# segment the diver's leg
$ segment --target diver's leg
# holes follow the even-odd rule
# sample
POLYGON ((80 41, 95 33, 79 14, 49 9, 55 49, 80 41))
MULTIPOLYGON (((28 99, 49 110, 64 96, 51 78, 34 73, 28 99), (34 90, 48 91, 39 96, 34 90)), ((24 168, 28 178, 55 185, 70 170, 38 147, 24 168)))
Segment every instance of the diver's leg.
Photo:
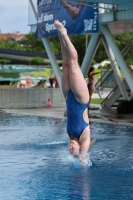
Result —
POLYGON ((63 39, 60 35, 59 33, 60 42, 61 46, 62 58, 63 69, 62 70, 62 76, 61 80, 62 84, 62 90, 65 98, 67 98, 69 90, 70 90, 69 75, 68 57, 66 49, 65 43, 63 39))
POLYGON ((69 68, 69 75, 70 87, 74 94, 77 100, 81 103, 87 103, 89 100, 89 94, 86 82, 80 69, 78 63, 78 59, 77 52, 70 40, 67 34, 66 30, 61 23, 57 20, 55 21, 55 25, 57 29, 64 41, 66 46, 68 56, 69 68))
POLYGON ((90 98, 89 103, 91 103, 93 92, 94 94, 94 85, 92 85, 89 89, 89 94, 90 98))
MULTIPOLYGON (((54 23, 60 35, 65 43, 67 51, 68 56, 69 68, 69 75, 70 87, 73 92, 75 97, 79 102, 84 104, 89 102, 89 94, 87 86, 87 84, 80 69, 78 65, 78 58, 77 53, 67 34, 66 30, 61 23, 57 20, 54 23)), ((80 147, 80 160, 83 165, 86 165, 87 163, 87 154, 90 144, 90 130, 88 125, 83 131, 79 139, 80 147)), ((83 113, 83 117, 86 122, 88 122, 89 121, 87 112, 87 108, 83 113)))

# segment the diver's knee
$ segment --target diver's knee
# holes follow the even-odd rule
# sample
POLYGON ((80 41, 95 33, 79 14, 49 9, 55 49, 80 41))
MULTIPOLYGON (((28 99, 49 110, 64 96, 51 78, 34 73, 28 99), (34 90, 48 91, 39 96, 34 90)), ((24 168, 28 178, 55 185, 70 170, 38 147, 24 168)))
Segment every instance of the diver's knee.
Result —
POLYGON ((68 60, 66 58, 64 61, 63 59, 62 65, 63 63, 63 67, 68 67, 69 65, 68 60))

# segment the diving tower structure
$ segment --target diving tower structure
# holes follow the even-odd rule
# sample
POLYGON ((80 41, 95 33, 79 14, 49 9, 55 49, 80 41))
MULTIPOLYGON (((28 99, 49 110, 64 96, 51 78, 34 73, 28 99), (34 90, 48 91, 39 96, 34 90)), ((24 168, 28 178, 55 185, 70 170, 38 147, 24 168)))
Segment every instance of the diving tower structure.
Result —
MULTIPOLYGON (((116 44, 114 40, 112 35, 114 34, 133 33, 133 0, 93 0, 94 3, 98 3, 99 13, 99 33, 91 33, 91 38, 87 47, 81 67, 84 77, 86 75, 90 67, 97 50, 100 42, 102 41, 106 51, 108 57, 111 63, 111 66, 115 76, 119 89, 117 95, 115 91, 114 95, 118 96, 118 94, 121 94, 124 100, 131 100, 133 96, 133 76, 128 69, 127 65, 124 59, 124 53, 127 53, 133 46, 133 44, 130 40, 125 50, 121 51, 116 44), (126 84, 124 84, 120 71, 120 68, 123 73, 127 84, 126 84), (130 90, 130 96, 127 90, 127 85, 130 90)), ((50 45, 49 38, 41 38, 52 66, 60 86, 61 86, 61 73, 60 75, 59 67, 54 54, 50 45)), ((29 0, 29 22, 28 22, 32 32, 35 32, 37 27, 37 0, 29 0)), ((91 4, 92 0, 84 0, 79 2, 78 0, 66 0, 71 3, 73 2, 89 6, 93 6, 91 4)), ((112 98, 111 100, 110 106, 106 106, 106 102, 104 105, 105 108, 109 109, 113 103, 112 99, 115 101, 116 98, 112 98)))

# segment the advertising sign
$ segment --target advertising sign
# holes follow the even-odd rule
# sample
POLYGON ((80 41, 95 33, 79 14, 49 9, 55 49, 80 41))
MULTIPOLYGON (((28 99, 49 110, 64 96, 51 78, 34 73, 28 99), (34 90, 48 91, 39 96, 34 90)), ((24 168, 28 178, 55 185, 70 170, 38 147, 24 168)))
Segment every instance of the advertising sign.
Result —
POLYGON ((89 6, 84 5, 80 4, 85 2, 81 1, 77 2, 79 3, 71 3, 66 1, 54 0, 38 0, 37 2, 38 12, 37 23, 36 38, 40 38, 57 36, 58 34, 55 26, 54 25, 54 21, 58 19, 64 26, 67 29, 68 35, 81 34, 93 33, 98 32, 98 7, 97 9, 98 4, 94 3, 90 3, 88 4, 92 6, 89 6))

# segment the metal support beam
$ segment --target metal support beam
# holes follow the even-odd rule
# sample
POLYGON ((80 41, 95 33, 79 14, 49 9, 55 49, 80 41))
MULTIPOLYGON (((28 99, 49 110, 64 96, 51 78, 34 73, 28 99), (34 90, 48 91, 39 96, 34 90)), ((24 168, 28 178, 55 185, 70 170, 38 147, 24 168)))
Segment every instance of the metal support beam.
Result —
POLYGON ((81 70, 84 76, 85 76, 91 65, 92 60, 96 52, 100 42, 101 38, 99 33, 93 33, 92 35, 87 49, 86 52, 81 68, 81 70))
POLYGON ((126 55, 133 46, 133 43, 130 43, 132 44, 128 44, 130 45, 128 46, 126 51, 122 54, 124 58, 126 55))
POLYGON ((102 39, 104 46, 108 56, 111 63, 112 68, 114 72, 114 74, 116 78, 118 84, 122 95, 125 100, 129 100, 129 97, 126 89, 122 79, 122 76, 121 76, 119 68, 115 59, 115 57, 109 45, 104 36, 103 35, 102 39))
POLYGON ((123 72, 123 73, 128 84, 130 89, 132 92, 133 94, 133 86, 132 88, 133 82, 133 78, 129 71, 121 53, 116 44, 114 41, 114 40, 107 26, 108 25, 104 25, 100 24, 100 27, 105 37, 108 42, 108 43, 112 50, 119 65, 119 66, 123 72))
POLYGON ((50 43, 48 39, 46 38, 42 38, 42 41, 44 45, 50 61, 52 66, 57 79, 60 87, 61 89, 61 75, 58 64, 57 63, 55 56, 50 45, 50 43))
MULTIPOLYGON (((52 66, 58 82, 61 89, 61 75, 58 64, 57 63, 55 56, 50 45, 50 43, 48 39, 46 38, 42 38, 42 41, 46 50, 47 53, 52 66)), ((32 0, 29 0, 33 10, 34 14, 37 20, 37 14, 32 0)))
POLYGON ((132 41, 133 43, 133 38, 130 39, 130 40, 122 50, 121 52, 123 56, 124 57, 128 51, 128 49, 129 51, 131 47, 132 49, 132 43, 133 45, 132 41), (125 52, 126 52, 126 53, 125 54, 125 52))
POLYGON ((37 19, 37 13, 34 5, 32 0, 29 0, 31 6, 36 19, 37 19))

